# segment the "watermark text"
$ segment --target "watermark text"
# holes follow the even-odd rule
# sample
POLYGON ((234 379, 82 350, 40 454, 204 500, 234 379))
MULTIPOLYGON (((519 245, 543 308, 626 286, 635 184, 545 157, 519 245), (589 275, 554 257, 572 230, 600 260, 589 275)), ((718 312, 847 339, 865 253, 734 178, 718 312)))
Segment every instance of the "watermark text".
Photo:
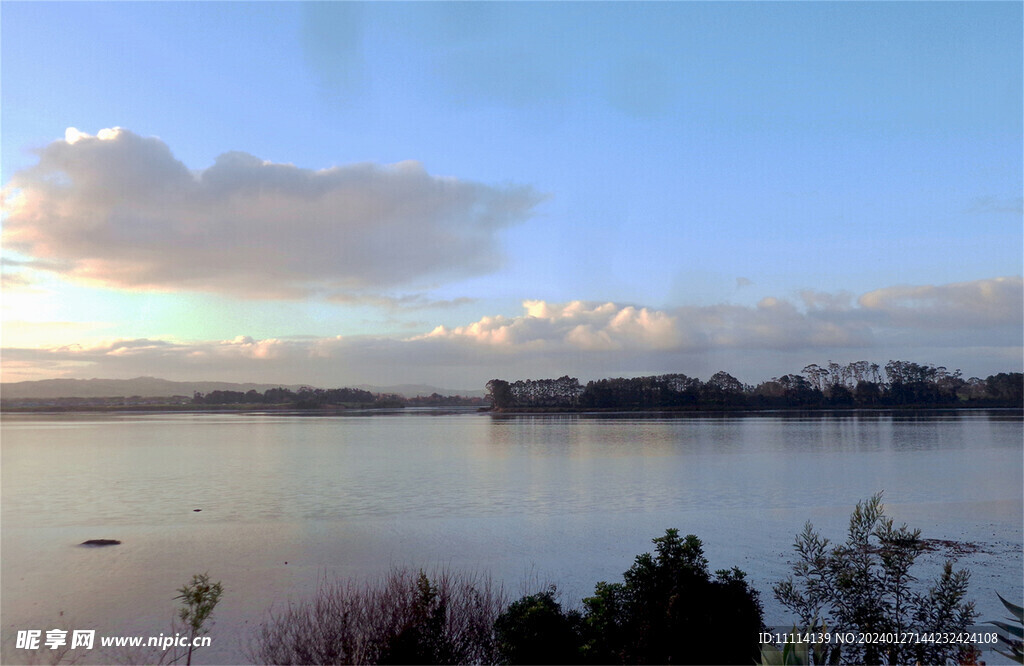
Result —
MULTIPOLYGON (((30 650, 47 649, 56 650, 63 648, 72 649, 93 649, 96 645, 96 630, 67 630, 61 629, 37 630, 17 630, 15 648, 30 650)), ((160 634, 156 636, 99 636, 99 647, 147 647, 165 650, 172 648, 189 648, 210 647, 212 638, 208 636, 193 636, 177 633, 170 635, 160 634)))

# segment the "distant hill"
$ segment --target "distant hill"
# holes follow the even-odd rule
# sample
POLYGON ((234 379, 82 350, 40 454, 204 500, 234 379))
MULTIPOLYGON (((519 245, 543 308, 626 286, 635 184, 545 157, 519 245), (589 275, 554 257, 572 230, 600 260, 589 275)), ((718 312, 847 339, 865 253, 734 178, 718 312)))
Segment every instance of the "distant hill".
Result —
MULTIPOLYGON (((25 399, 90 398, 127 396, 156 397, 168 397, 176 395, 192 396, 194 392, 208 393, 212 391, 245 391, 254 390, 261 393, 269 389, 283 387, 294 391, 305 385, 297 384, 289 385, 201 381, 197 382, 179 382, 151 377, 140 377, 126 380, 108 379, 58 379, 1 383, 0 388, 0 398, 7 400, 25 399)), ((376 393, 395 393, 409 397, 437 393, 441 395, 461 395, 469 397, 482 397, 485 392, 481 390, 471 391, 454 391, 426 385, 406 385, 383 387, 361 385, 356 387, 376 393)), ((344 386, 340 385, 326 388, 339 388, 344 386)))

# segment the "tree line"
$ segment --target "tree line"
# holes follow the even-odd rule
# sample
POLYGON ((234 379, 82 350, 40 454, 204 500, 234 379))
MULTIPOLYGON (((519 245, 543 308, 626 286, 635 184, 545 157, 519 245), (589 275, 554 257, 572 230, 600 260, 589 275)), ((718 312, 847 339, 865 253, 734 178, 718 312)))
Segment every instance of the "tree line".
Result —
POLYGON ((629 378, 612 378, 590 381, 584 386, 575 378, 565 376, 554 379, 508 381, 494 378, 485 385, 493 409, 612 409, 627 410, 648 409, 755 408, 810 408, 944 406, 1024 407, 1024 375, 1020 373, 999 373, 983 379, 973 377, 965 379, 960 370, 949 371, 946 367, 891 359, 884 367, 863 360, 842 364, 830 361, 824 366, 809 364, 801 372, 773 378, 756 385, 745 384, 725 371, 717 372, 705 381, 679 373, 629 378))
POLYGON ((246 391, 217 390, 204 394, 197 391, 190 402, 195 405, 231 405, 287 407, 298 409, 313 409, 327 407, 381 408, 388 407, 458 406, 484 406, 483 398, 470 398, 462 396, 444 396, 437 394, 407 398, 399 394, 376 393, 356 388, 344 388, 326 389, 302 387, 296 391, 279 387, 260 392, 253 390, 246 391))

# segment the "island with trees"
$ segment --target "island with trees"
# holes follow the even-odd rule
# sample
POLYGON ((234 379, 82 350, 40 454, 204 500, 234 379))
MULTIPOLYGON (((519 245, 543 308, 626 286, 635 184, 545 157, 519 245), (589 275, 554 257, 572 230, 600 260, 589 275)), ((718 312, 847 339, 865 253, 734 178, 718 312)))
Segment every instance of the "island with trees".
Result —
POLYGON ((581 384, 578 379, 567 376, 551 379, 507 381, 493 378, 486 386, 490 402, 496 411, 597 411, 756 409, 931 408, 1024 408, 1024 375, 1018 372, 994 374, 984 379, 973 377, 964 379, 960 370, 950 371, 943 367, 891 359, 884 367, 864 361, 842 364, 831 362, 824 366, 808 365, 798 374, 788 374, 753 385, 743 383, 725 371, 719 371, 705 381, 682 374, 600 379, 581 384))

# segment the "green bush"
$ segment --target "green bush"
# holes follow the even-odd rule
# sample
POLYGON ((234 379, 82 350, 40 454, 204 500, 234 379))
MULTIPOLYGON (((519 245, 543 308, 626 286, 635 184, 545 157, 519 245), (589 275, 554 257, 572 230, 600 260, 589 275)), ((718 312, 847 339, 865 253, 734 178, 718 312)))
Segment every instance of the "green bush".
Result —
MULTIPOLYGON (((895 529, 891 518, 885 518, 880 492, 868 500, 858 503, 851 517, 846 542, 832 547, 808 522, 794 544, 798 557, 793 576, 773 587, 776 598, 799 616, 802 624, 820 632, 821 622, 827 623, 831 632, 964 632, 975 619, 974 604, 965 600, 970 572, 953 570, 951 562, 946 562, 942 574, 926 592, 917 591, 911 568, 925 548, 918 530, 911 530, 905 525, 895 529)), ((834 651, 842 649, 841 660, 845 663, 893 664, 906 663, 941 664, 971 657, 973 646, 935 643, 899 644, 855 643, 832 647, 824 658, 832 662, 840 657, 834 651)))
POLYGON ((998 650, 995 651, 1019 664, 1024 664, 1024 608, 1008 601, 1001 596, 997 594, 1004 607, 1011 613, 1012 617, 1006 618, 1011 622, 991 621, 1003 632, 999 634, 1000 644, 1008 651, 998 650))
POLYGON ((179 594, 175 599, 181 600, 182 605, 179 611, 179 618, 189 630, 189 645, 187 653, 186 666, 190 666, 193 649, 193 642, 196 637, 208 633, 210 619, 213 611, 218 603, 223 592, 223 588, 221 582, 210 583, 209 573, 195 574, 190 582, 177 590, 179 594))
POLYGON ((564 611, 556 598, 556 588, 552 585, 547 590, 523 597, 509 606, 507 610, 499 616, 495 624, 495 632, 503 661, 512 664, 580 664, 581 654, 581 614, 577 611, 564 611))
POLYGON ((508 663, 523 664, 554 663, 639 664, 753 664, 760 656, 759 632, 763 629, 762 610, 757 592, 746 583, 744 573, 736 568, 718 571, 711 577, 700 540, 691 534, 682 539, 676 529, 668 529, 663 537, 653 539, 656 552, 639 555, 620 583, 598 582, 593 596, 583 599, 583 612, 566 611, 556 602, 554 588, 519 599, 502 614, 495 626, 502 656, 508 663))
POLYGON ((759 658, 758 632, 763 629, 762 610, 757 592, 746 583, 744 573, 737 568, 717 571, 714 578, 709 574, 701 541, 693 534, 680 539, 678 530, 669 529, 663 537, 655 538, 656 554, 641 554, 624 574, 622 583, 598 583, 593 596, 584 600, 584 654, 587 661, 601 663, 643 663, 750 664, 759 658))

